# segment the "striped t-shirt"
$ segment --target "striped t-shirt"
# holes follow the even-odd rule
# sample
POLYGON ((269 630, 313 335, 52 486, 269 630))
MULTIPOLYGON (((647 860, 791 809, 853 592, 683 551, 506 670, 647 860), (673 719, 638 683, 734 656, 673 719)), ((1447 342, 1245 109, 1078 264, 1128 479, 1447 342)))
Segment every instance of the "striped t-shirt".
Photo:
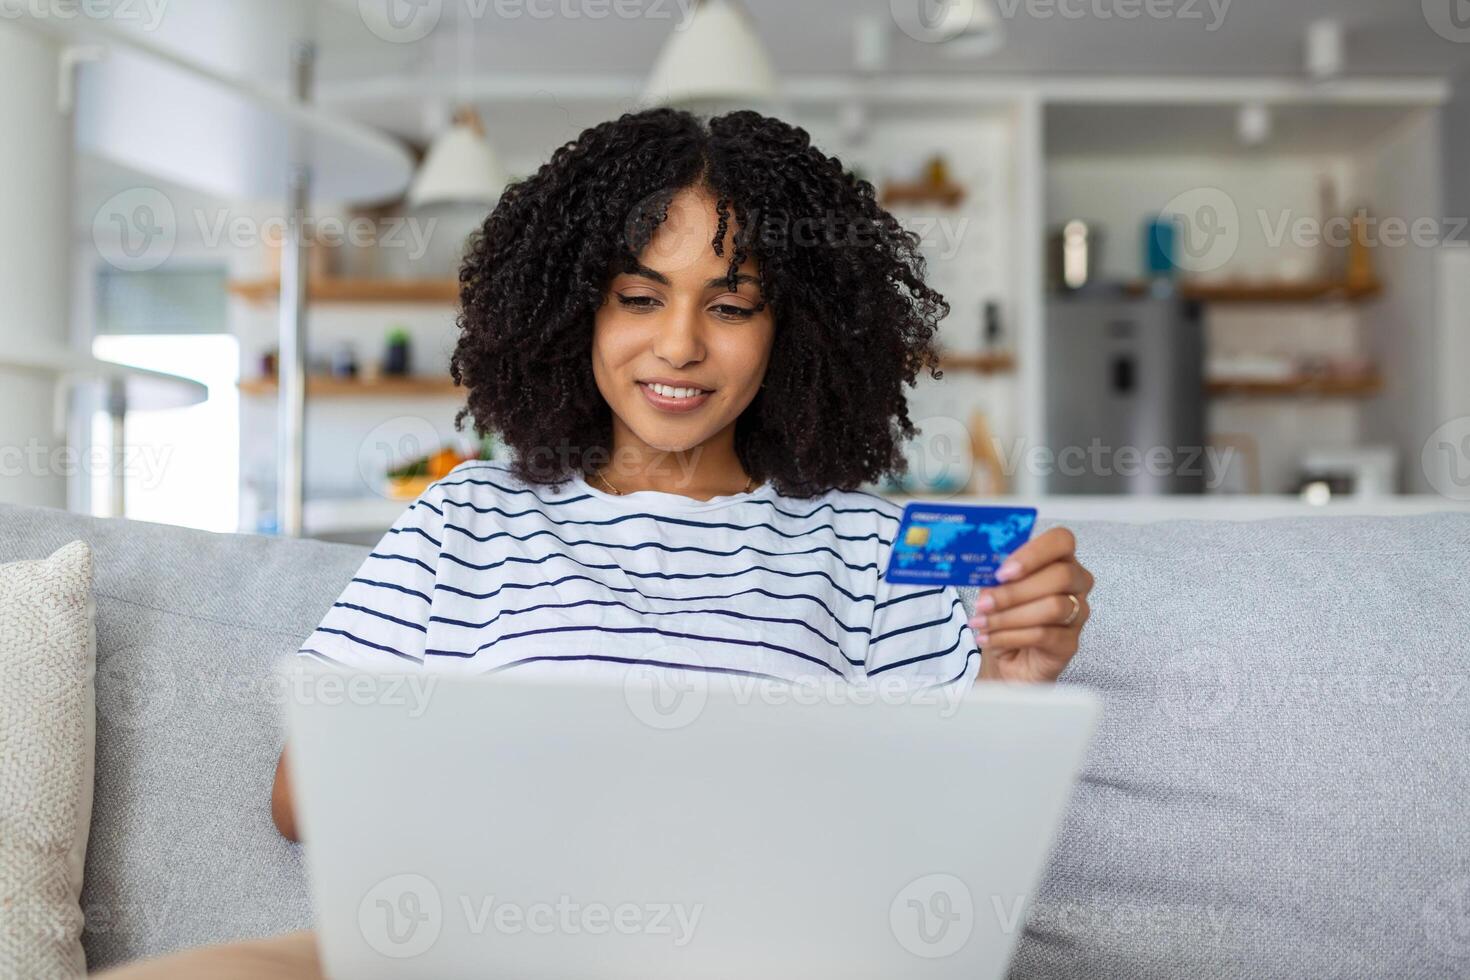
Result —
POLYGON ((833 490, 814 498, 785 497, 768 482, 752 491, 700 500, 661 491, 604 492, 577 476, 555 493, 548 486, 521 483, 502 462, 467 462, 430 487, 402 514, 366 560, 299 652, 348 667, 397 671, 419 667, 437 672, 599 677, 637 665, 740 675, 783 681, 894 679, 923 686, 973 683, 980 658, 956 589, 888 584, 881 579, 902 509, 874 494, 833 490))

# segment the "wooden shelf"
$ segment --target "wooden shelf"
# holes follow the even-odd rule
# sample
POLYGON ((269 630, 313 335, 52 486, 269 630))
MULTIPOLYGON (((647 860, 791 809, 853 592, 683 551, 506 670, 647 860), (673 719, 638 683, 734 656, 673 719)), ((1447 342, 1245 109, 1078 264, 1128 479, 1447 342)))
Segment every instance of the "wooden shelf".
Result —
POLYGON ((1206 387, 1209 394, 1216 397, 1319 397, 1362 398, 1371 397, 1381 392, 1383 385, 1381 376, 1370 375, 1361 377, 1307 376, 1274 380, 1214 378, 1209 380, 1206 387))
MULTIPOLYGON (((1311 280, 1298 282, 1262 283, 1235 282, 1201 283, 1181 282, 1178 291, 1184 298, 1214 304, 1294 304, 1338 300, 1353 302, 1362 302, 1379 296, 1382 291, 1381 283, 1352 284, 1322 280, 1311 280)), ((1127 289, 1131 293, 1139 296, 1149 291, 1148 283, 1131 283, 1127 289)))
MULTIPOLYGON (((459 282, 453 279, 413 280, 390 280, 315 278, 308 282, 308 301, 312 303, 415 304, 456 305, 459 299, 459 282)), ((267 279, 232 281, 228 286, 231 293, 253 303, 277 302, 280 289, 278 278, 267 279)))
POLYGON ((1013 354, 1002 352, 987 354, 947 354, 940 357, 939 366, 942 370, 951 370, 959 372, 973 372, 983 374, 1002 374, 1012 372, 1016 366, 1013 354))
POLYGON ((936 204, 949 208, 957 207, 964 199, 966 192, 963 186, 951 183, 938 185, 926 183, 892 183, 883 187, 880 193, 880 204, 885 207, 904 205, 915 205, 936 204))
MULTIPOLYGON (((309 397, 375 397, 382 398, 425 397, 458 397, 462 392, 448 376, 382 377, 374 381, 326 376, 309 376, 307 380, 307 393, 309 397)), ((242 395, 253 396, 275 395, 278 386, 275 378, 241 379, 237 386, 242 395)))

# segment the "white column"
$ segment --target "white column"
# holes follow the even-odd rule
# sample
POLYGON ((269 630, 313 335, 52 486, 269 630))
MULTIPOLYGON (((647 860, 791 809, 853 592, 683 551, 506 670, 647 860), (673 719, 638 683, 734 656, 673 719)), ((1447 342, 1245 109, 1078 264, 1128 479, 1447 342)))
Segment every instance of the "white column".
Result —
MULTIPOLYGON (((61 347, 67 346, 71 221, 71 119, 57 109, 59 44, 0 18, 0 145, 5 146, 0 180, 0 349, 30 346, 61 347)), ((65 507, 66 485, 60 451, 66 444, 54 412, 53 381, 0 369, 0 502, 65 507)))

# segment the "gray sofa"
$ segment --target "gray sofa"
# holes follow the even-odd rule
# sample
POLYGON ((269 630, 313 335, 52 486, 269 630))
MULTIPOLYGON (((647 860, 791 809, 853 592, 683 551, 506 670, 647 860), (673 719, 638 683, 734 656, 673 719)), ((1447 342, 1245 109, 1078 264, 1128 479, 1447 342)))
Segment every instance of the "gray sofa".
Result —
MULTIPOLYGON (((1019 977, 1470 977, 1470 514, 1408 518, 1281 519, 1261 522, 1073 523, 1083 559, 1098 577, 1087 641, 1065 680, 1101 692, 1106 712, 1022 941, 1013 973, 1019 977)), ((96 797, 86 875, 86 946, 93 969, 185 946, 299 928, 311 920, 300 854, 276 835, 267 812, 271 776, 281 739, 271 665, 309 634, 366 553, 354 546, 203 533, 0 506, 0 561, 39 557, 77 537, 95 548, 99 654, 96 797)))

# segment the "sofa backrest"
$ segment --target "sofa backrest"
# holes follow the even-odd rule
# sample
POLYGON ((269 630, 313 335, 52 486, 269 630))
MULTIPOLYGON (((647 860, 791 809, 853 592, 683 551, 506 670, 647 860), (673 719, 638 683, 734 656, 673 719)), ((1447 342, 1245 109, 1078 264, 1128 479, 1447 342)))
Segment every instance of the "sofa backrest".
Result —
POLYGON ((310 925, 311 911, 299 849, 280 838, 271 821, 269 803, 275 762, 283 741, 279 716, 284 695, 273 667, 300 647, 367 553, 363 548, 256 536, 211 534, 140 522, 93 519, 46 509, 0 507, 0 562, 43 553, 78 537, 93 546, 97 631, 97 740, 94 808, 84 882, 84 944, 92 970, 167 951, 235 938, 267 935, 310 925))
MULTIPOLYGON (((1083 560, 1098 578, 1083 650, 1063 680, 1093 688, 1104 700, 1103 719, 1022 938, 1013 972, 1016 977, 1141 976, 1450 976, 1470 974, 1470 608, 1470 515, 1446 514, 1407 518, 1282 519, 1259 522, 1073 523, 1083 560)), ((317 624, 366 553, 357 547, 198 532, 0 506, 0 562, 41 555, 78 536, 95 550, 99 669, 97 784, 85 895, 89 962, 93 969, 185 946, 308 925, 311 913, 298 849, 278 838, 268 815, 269 788, 281 737, 273 669, 317 624)))

